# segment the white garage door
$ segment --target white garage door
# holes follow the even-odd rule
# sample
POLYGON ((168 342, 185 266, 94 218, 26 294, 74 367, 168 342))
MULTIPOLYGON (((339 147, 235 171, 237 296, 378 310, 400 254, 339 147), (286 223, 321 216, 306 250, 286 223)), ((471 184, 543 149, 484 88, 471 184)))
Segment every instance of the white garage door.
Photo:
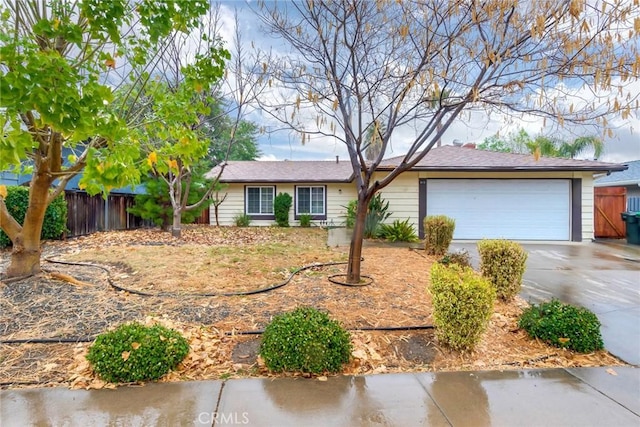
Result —
POLYGON ((570 180, 556 179, 533 180, 529 179, 427 179, 427 215, 444 214, 457 220, 453 239, 463 239, 502 238, 516 240, 570 240, 570 180))

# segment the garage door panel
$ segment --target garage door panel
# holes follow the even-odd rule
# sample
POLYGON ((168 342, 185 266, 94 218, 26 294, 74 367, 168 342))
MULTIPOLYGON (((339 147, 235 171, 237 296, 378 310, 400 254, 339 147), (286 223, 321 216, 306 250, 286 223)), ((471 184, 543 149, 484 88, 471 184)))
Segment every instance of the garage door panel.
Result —
POLYGON ((549 180, 513 180, 469 179, 452 180, 442 179, 428 179, 427 184, 427 215, 443 214, 456 219, 455 239, 507 238, 517 240, 569 240, 570 192, 570 181, 565 179, 549 180))

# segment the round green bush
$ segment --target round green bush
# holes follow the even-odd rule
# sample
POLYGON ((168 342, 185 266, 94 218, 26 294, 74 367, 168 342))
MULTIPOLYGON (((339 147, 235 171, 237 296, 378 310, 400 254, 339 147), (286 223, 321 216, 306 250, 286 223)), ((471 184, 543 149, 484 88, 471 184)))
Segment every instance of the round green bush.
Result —
POLYGON ((472 350, 480 340, 487 326, 493 311, 493 306, 495 298, 495 291, 489 281, 476 273, 471 268, 462 267, 457 264, 444 265, 439 263, 434 263, 431 269, 431 284, 430 291, 432 299, 434 323, 436 327, 436 336, 441 343, 450 347, 455 350, 472 350))
MULTIPOLYGON (((67 205, 64 194, 59 194, 50 204, 46 210, 41 235, 41 239, 59 239, 67 230, 66 226, 67 220, 67 205)), ((29 201, 29 188, 21 186, 7 186, 7 196, 5 201, 8 211, 19 224, 23 224, 29 201)), ((8 236, 0 228, 0 248, 9 246, 11 242, 8 236)))
POLYGON ((538 305, 532 305, 523 311, 519 319, 519 327, 525 330, 531 337, 540 339, 556 347, 567 348, 582 353, 589 353, 603 348, 603 343, 600 331, 600 323, 596 315, 588 309, 565 304, 555 299, 538 305))
POLYGON ((442 215, 434 215, 432 216, 426 216, 423 221, 425 240, 425 249, 427 254, 430 255, 442 256, 447 252, 452 240, 455 229, 455 219, 442 215))
POLYGON ((495 288, 497 296, 503 300, 508 301, 512 299, 519 293, 521 288, 523 275, 526 268, 526 262, 528 255, 521 245, 513 241, 498 239, 491 240, 490 239, 478 241, 477 246, 481 261, 480 266, 481 273, 484 277, 488 278, 495 288))
POLYGON ((189 351, 189 345, 186 339, 178 332, 159 325, 147 326, 134 322, 123 325, 112 331, 99 335, 87 354, 87 359, 101 379, 110 382, 134 382, 158 379, 173 369, 185 358, 189 351))
POLYGON ((337 321, 330 319, 327 314, 310 307, 299 307, 293 311, 276 316, 265 330, 260 347, 260 354, 269 369, 276 372, 287 371, 297 371, 318 374, 325 372, 337 372, 341 370, 343 364, 349 361, 352 347, 349 334, 337 321))

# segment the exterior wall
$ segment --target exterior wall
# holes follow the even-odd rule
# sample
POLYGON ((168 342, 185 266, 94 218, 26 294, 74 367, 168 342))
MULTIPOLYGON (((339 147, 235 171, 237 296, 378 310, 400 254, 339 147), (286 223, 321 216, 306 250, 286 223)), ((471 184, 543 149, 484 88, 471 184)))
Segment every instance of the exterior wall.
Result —
POLYGON ((629 185, 631 186, 626 186, 627 192, 627 197, 640 197, 640 185, 629 185))
MULTIPOLYGON (((405 172, 398 177, 390 184, 379 192, 384 200, 389 202, 389 211, 392 215, 384 222, 391 223, 395 220, 405 221, 409 217, 410 223, 414 224, 414 229, 418 234, 419 214, 419 191, 418 182, 419 176, 417 172, 405 172)), ((375 180, 383 178, 382 174, 373 176, 375 180)))
POLYGON ((0 185, 15 186, 19 185, 19 176, 15 174, 8 172, 4 171, 6 172, 0 172, 0 185))
MULTIPOLYGON (((380 191, 382 198, 389 202, 389 209, 392 214, 388 221, 410 219, 417 232, 420 224, 419 180, 433 178, 503 178, 508 179, 545 178, 572 179, 579 188, 581 204, 577 207, 579 211, 574 213, 577 217, 571 227, 578 227, 582 231, 573 236, 573 240, 591 240, 594 236, 594 204, 593 173, 589 172, 475 172, 406 172, 393 181, 390 185, 380 191)), ((311 221, 315 225, 344 226, 347 203, 357 197, 355 183, 329 183, 327 187, 327 221, 311 221)), ((234 216, 244 213, 244 196, 245 186, 272 185, 257 183, 244 183, 242 184, 230 184, 226 190, 227 196, 219 209, 219 217, 220 225, 230 226, 234 224, 234 216)), ((285 192, 294 195, 294 183, 276 184, 275 194, 285 192)), ((260 226, 275 225, 275 220, 253 220, 251 225, 260 226)), ((294 219, 294 206, 290 213, 290 224, 294 226, 300 223, 294 219)), ((215 224, 214 208, 211 208, 211 224, 215 224)), ((386 174, 381 173, 374 175, 374 179, 382 179, 386 174)), ((319 185, 316 183, 299 183, 295 185, 319 185)))
POLYGON ((594 199, 593 173, 589 172, 581 172, 583 173, 576 172, 574 178, 582 178, 582 241, 589 241, 593 239, 595 235, 594 206, 594 199))
MULTIPOLYGON (((279 184, 265 183, 243 183, 241 184, 229 184, 226 190, 227 197, 219 207, 219 222, 221 226, 230 226, 235 225, 234 219, 236 215, 245 213, 245 204, 244 195, 246 186, 264 186, 275 185, 275 194, 283 192, 291 195, 295 204, 295 186, 313 186, 324 185, 317 183, 283 183, 279 184)), ((312 220, 313 225, 341 226, 345 223, 346 207, 349 201, 356 198, 355 187, 353 183, 328 183, 326 187, 326 220, 312 220)), ((261 220, 255 219, 251 222, 251 226, 268 226, 275 225, 275 220, 261 220)), ((299 221, 295 219, 295 208, 293 204, 289 216, 289 222, 291 226, 299 226, 299 221)), ((213 206, 210 210, 210 223, 216 225, 213 206)), ((220 193, 218 197, 223 197, 225 193, 220 193)))
MULTIPOLYGON (((234 225, 234 217, 238 214, 244 213, 244 184, 228 184, 228 187, 223 191, 218 194, 218 198, 226 197, 219 207, 218 212, 219 225, 225 226, 234 225)), ((216 225, 215 210, 213 206, 210 207, 210 225, 216 225)))
MULTIPOLYGON (((553 178, 579 180, 581 205, 577 208, 581 210, 576 213, 581 224, 574 224, 582 229, 577 236, 573 236, 574 240, 591 240, 594 236, 594 205, 593 172, 463 172, 405 172, 387 187, 381 190, 382 197, 389 202, 390 210, 393 214, 390 220, 410 218, 417 231, 421 220, 419 216, 419 179, 440 178, 486 178, 522 179, 529 178, 548 179, 553 178)), ((386 175, 381 173, 373 178, 380 179, 386 175)))

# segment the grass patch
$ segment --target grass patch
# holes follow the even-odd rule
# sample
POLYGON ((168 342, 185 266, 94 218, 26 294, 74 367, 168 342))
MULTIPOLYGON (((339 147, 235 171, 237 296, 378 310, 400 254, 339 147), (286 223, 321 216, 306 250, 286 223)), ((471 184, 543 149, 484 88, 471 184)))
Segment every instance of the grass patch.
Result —
POLYGON ((326 231, 317 229, 296 227, 281 231, 253 229, 244 229, 241 237, 227 235, 220 245, 198 244, 186 240, 180 245, 146 245, 132 244, 95 247, 67 257, 71 261, 89 262, 120 267, 113 278, 119 284, 130 289, 159 292, 195 293, 241 291, 269 286, 282 280, 292 271, 306 264, 345 260, 347 256, 344 251, 338 251, 326 245, 326 231))

